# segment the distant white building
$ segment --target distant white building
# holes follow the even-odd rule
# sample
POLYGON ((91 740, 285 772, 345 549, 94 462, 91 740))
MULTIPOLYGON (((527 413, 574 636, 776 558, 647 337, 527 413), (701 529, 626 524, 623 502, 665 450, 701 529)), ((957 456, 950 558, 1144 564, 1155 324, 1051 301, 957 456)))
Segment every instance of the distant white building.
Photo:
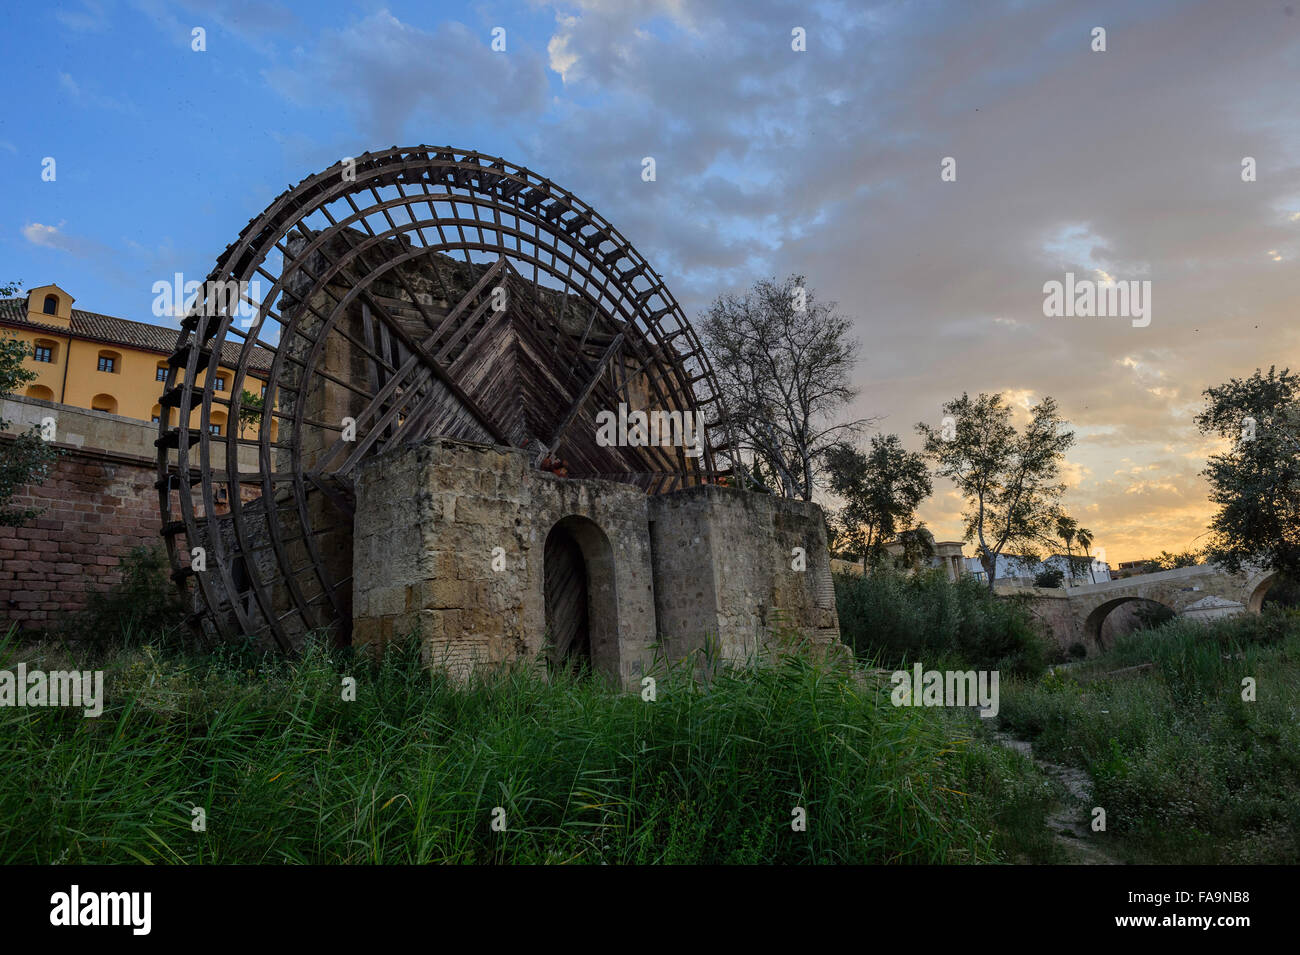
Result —
MULTIPOLYGON (((1063 572, 1067 586, 1080 586, 1085 584, 1106 582, 1112 580, 1109 564, 1094 558, 1088 564, 1076 555, 1073 577, 1071 575, 1070 560, 1066 554, 1054 554, 1041 561, 1031 557, 1003 554, 997 557, 995 580, 1014 582, 1029 585, 1041 573, 1049 568, 1063 572)), ((966 572, 986 580, 983 565, 977 557, 968 557, 964 559, 966 572)))
POLYGON ((1080 586, 1085 584, 1107 582, 1112 579, 1109 564, 1093 557, 1090 561, 1079 555, 1074 555, 1073 562, 1066 554, 1053 554, 1043 561, 1039 568, 1051 568, 1063 572, 1066 586, 1080 586))
MULTIPOLYGON (((1036 576, 1040 563, 1035 559, 1018 555, 1000 554, 996 559, 995 580, 1030 581, 1036 576)), ((978 557, 966 557, 965 561, 967 572, 982 579, 987 579, 983 565, 978 557)))

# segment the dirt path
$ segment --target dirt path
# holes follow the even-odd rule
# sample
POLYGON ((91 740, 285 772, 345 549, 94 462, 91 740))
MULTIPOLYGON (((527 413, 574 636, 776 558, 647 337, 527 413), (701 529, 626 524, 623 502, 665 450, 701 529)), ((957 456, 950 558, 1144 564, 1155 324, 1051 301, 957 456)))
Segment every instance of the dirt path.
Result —
POLYGON ((1049 762, 1035 756, 1031 742, 1016 738, 1002 731, 994 731, 993 735, 998 743, 1025 756, 1051 777, 1059 781, 1069 794, 1067 800, 1058 804, 1048 815, 1047 822, 1054 839, 1065 853, 1068 864, 1091 865, 1119 865, 1123 863, 1098 844, 1088 822, 1091 818, 1091 780, 1087 773, 1079 769, 1049 762))

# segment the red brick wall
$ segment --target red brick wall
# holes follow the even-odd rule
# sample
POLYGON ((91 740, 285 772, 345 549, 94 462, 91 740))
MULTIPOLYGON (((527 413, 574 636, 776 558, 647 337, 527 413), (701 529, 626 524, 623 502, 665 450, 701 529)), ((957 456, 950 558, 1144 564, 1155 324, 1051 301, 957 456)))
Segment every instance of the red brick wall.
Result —
POLYGON ((45 507, 42 515, 20 527, 0 527, 0 618, 30 629, 43 629, 60 613, 80 609, 91 591, 107 588, 119 579, 122 559, 138 544, 162 547, 154 461, 95 450, 63 449, 43 485, 25 487, 10 503, 14 508, 45 507))

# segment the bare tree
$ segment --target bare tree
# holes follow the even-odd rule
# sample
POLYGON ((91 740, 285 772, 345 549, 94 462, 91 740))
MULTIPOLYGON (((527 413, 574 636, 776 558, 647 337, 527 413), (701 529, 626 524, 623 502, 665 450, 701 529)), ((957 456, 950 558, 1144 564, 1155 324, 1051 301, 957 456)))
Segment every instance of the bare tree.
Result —
POLYGON ((820 486, 825 455, 830 448, 870 423, 870 418, 837 424, 836 417, 858 392, 850 383, 858 345, 848 337, 851 322, 837 313, 835 303, 819 302, 797 274, 783 281, 759 280, 747 294, 719 296, 701 318, 699 329, 724 395, 724 419, 737 443, 736 462, 747 484, 747 470, 756 462, 775 478, 782 496, 810 501, 815 487, 820 486))

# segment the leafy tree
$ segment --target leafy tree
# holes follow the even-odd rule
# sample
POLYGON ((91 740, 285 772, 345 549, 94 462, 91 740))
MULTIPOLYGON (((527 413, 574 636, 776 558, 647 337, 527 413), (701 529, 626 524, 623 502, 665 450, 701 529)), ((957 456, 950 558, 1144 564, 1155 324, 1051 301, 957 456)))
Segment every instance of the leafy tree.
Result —
POLYGON ((1027 555, 1034 545, 1050 540, 1064 487, 1059 478, 1064 453, 1074 442, 1074 433, 1066 429, 1053 398, 1047 396, 1030 410, 1030 419, 1022 434, 1011 422, 1011 409, 1000 394, 981 394, 974 401, 966 394, 943 405, 944 416, 951 419, 951 426, 940 430, 921 422, 916 428, 925 439, 924 453, 936 463, 936 475, 951 479, 966 499, 966 540, 977 542, 977 553, 986 574, 988 589, 993 589, 998 556, 1011 548, 1027 555))
POLYGON ((1171 609, 1155 601, 1139 601, 1134 612, 1137 619, 1139 628, 1148 630, 1157 628, 1174 619, 1176 615, 1171 609))
POLYGON ((1251 377, 1205 389, 1206 407, 1195 419, 1200 432, 1229 440, 1228 449, 1209 458, 1204 473, 1212 486, 1210 500, 1219 507, 1211 523, 1207 557, 1235 572, 1250 564, 1300 577, 1300 378, 1284 368, 1280 373, 1272 366, 1265 375, 1258 368, 1251 377))
POLYGON ((1291 578, 1284 575, 1277 578, 1266 593, 1263 600, 1265 604, 1274 604, 1285 607, 1300 608, 1300 579, 1291 578))
POLYGON ((747 294, 718 296, 697 325, 726 400, 722 424, 728 427, 738 446, 733 453, 742 472, 754 465, 762 466, 775 481, 775 490, 784 497, 811 500, 828 450, 867 423, 866 419, 838 424, 834 420, 858 391, 850 384, 858 346, 849 336, 851 322, 837 313, 835 304, 819 302, 800 276, 791 276, 782 282, 760 279, 747 294))
POLYGON ((835 517, 838 544, 841 550, 861 555, 864 567, 878 565, 886 556, 886 545, 913 525, 916 507, 933 491, 924 455, 904 449, 897 434, 873 436, 867 453, 845 442, 831 446, 826 455, 826 466, 831 490, 846 501, 835 517))
MULTIPOLYGON (((26 432, 0 438, 0 526, 18 526, 38 516, 43 508, 15 508, 10 506, 13 497, 23 486, 44 481, 55 454, 54 449, 42 439, 38 428, 34 426, 26 432)), ((29 346, 16 337, 0 337, 0 397, 8 396, 37 377, 36 373, 25 367, 24 362, 29 354, 29 346)), ((17 282, 0 286, 0 297, 11 297, 21 288, 17 282)), ((0 416, 0 435, 9 430, 11 423, 0 416)))
POLYGON ((1172 553, 1162 550, 1158 556, 1147 561, 1148 572, 1162 571, 1194 566, 1200 563, 1202 555, 1199 551, 1194 550, 1176 553, 1172 553))
POLYGON ((263 414, 264 398, 243 389, 241 393, 239 417, 239 433, 242 439, 245 435, 245 431, 249 425, 260 422, 263 414))
POLYGON ((1062 587, 1065 577, 1064 572, 1058 568, 1049 567, 1040 571, 1034 578, 1034 586, 1042 588, 1058 588, 1062 587))
POLYGON ((928 565, 936 550, 933 534, 923 525, 919 525, 899 532, 893 542, 901 547, 899 553, 894 556, 893 565, 895 570, 904 570, 918 568, 928 565))

